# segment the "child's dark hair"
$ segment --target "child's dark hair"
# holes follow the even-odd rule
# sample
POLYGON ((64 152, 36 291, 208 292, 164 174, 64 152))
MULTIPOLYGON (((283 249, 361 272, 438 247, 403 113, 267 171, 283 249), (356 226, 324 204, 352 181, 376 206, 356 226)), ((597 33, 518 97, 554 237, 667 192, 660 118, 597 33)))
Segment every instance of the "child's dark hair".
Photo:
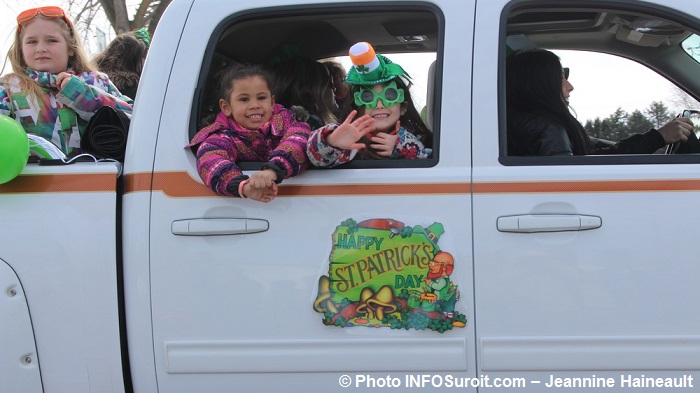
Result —
POLYGON ((336 121, 334 114, 335 108, 330 107, 329 103, 325 101, 325 96, 332 86, 331 75, 324 64, 307 57, 299 55, 289 57, 282 61, 273 62, 270 67, 273 84, 272 88, 278 103, 288 108, 295 106, 301 106, 311 114, 318 117, 322 122, 319 126, 336 121))
POLYGON ((214 122, 219 112, 219 107, 218 103, 219 99, 229 100, 234 81, 256 76, 261 77, 267 84, 271 88, 271 79, 268 72, 261 66, 252 64, 235 62, 226 66, 219 71, 209 76, 207 86, 212 85, 217 87, 207 91, 206 90, 204 99, 205 105, 201 119, 198 124, 198 128, 202 128, 211 124, 214 122))
POLYGON ((108 74, 113 71, 123 71, 132 72, 140 76, 141 74, 147 49, 145 43, 137 38, 132 32, 120 34, 109 44, 107 48, 93 59, 99 70, 108 74))
POLYGON ((582 125, 571 113, 568 106, 562 95, 562 88, 563 70, 559 57, 551 51, 539 48, 523 50, 518 50, 509 55, 506 61, 506 101, 508 113, 521 112, 546 115, 552 118, 565 127, 574 155, 581 155, 590 154, 593 148, 593 143, 582 125))
POLYGON ((258 77, 262 78, 270 90, 272 85, 269 73, 261 66, 256 64, 242 63, 236 63, 221 71, 219 78, 220 82, 219 91, 219 98, 221 99, 228 100, 232 91, 234 81, 253 77, 258 77))
MULTIPOLYGON (((397 87, 404 90, 404 101, 401 105, 405 109, 405 113, 400 116, 400 125, 420 139, 426 148, 432 148, 433 139, 431 130, 428 129, 414 105, 410 92, 411 84, 404 81, 403 78, 398 77, 391 80, 396 82, 397 87)), ((340 118, 345 119, 349 113, 354 110, 358 110, 358 117, 363 114, 364 109, 356 106, 354 102, 354 96, 355 92, 359 92, 362 86, 358 85, 351 85, 346 99, 344 102, 343 112, 340 118)), ((377 155, 370 148, 360 150, 360 154, 363 159, 386 159, 387 157, 377 155)), ((370 143, 363 138, 363 143, 370 143)))
POLYGON ((327 60, 322 63, 327 69, 333 81, 334 86, 336 90, 336 99, 344 99, 346 94, 349 90, 349 87, 346 82, 347 72, 343 66, 338 62, 334 60, 327 60), (342 92, 344 95, 339 94, 342 92))

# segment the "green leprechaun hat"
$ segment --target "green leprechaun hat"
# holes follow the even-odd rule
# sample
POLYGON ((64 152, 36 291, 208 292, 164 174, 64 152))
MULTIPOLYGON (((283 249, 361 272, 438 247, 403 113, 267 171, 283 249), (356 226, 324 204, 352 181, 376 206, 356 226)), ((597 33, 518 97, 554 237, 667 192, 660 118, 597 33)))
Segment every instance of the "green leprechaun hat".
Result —
POLYGON ((437 244, 440 238, 444 233, 444 226, 440 223, 436 222, 425 228, 419 225, 414 226, 412 229, 412 234, 422 234, 430 241, 434 244, 435 253, 441 249, 437 244))
POLYGON ((435 243, 437 243, 441 235, 445 233, 444 228, 442 224, 436 222, 431 225, 425 230, 427 235, 429 239, 435 243))
POLYGON ((403 77, 410 79, 410 75, 399 65, 393 62, 381 54, 377 54, 371 44, 364 42, 360 42, 353 45, 349 50, 349 55, 352 62, 353 66, 349 71, 346 79, 347 83, 355 85, 372 85, 389 81, 398 77, 403 77))

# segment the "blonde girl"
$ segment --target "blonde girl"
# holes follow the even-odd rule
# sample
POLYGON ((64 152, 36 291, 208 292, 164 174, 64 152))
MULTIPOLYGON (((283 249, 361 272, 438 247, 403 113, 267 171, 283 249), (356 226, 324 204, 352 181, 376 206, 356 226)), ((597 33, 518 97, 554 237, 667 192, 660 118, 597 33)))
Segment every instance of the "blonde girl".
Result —
POLYGON ((119 92, 105 74, 97 72, 84 53, 77 31, 62 9, 53 5, 26 10, 18 15, 14 42, 8 52, 8 58, 13 72, 0 78, 0 114, 16 118, 28 133, 38 135, 52 142, 67 154, 79 152, 80 137, 89 119, 101 106, 111 106, 128 113, 132 110, 133 101, 119 92))

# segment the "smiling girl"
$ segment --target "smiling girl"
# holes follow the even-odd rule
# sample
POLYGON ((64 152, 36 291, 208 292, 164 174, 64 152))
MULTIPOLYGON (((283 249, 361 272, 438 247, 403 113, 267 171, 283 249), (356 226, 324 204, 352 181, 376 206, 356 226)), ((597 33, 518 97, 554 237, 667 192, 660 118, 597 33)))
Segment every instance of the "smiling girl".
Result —
POLYGON ((348 74, 347 82, 351 87, 346 103, 349 113, 342 124, 330 124, 315 131, 310 138, 307 147, 307 153, 312 164, 321 167, 332 167, 349 162, 355 158, 366 159, 428 159, 432 153, 431 145, 432 135, 421 119, 411 100, 409 86, 406 82, 408 76, 401 66, 391 62, 388 58, 376 53, 369 43, 361 42, 351 46, 349 53, 354 65, 348 74))
POLYGON ((197 171, 204 182, 215 192, 221 195, 248 198, 266 203, 274 199, 278 191, 277 184, 284 179, 300 174, 309 164, 304 150, 310 133, 309 124, 297 121, 291 111, 276 103, 270 89, 270 78, 267 72, 259 66, 247 64, 235 64, 223 71, 220 78, 219 106, 221 110, 213 123, 198 131, 187 147, 194 149, 197 159, 197 171), (242 161, 263 162, 261 169, 250 176, 244 175, 238 164, 242 161))
POLYGON ((54 5, 26 10, 18 15, 14 42, 7 54, 14 72, 0 78, 0 114, 13 117, 20 122, 27 133, 38 135, 52 142, 66 154, 79 152, 81 136, 88 121, 101 106, 111 106, 128 113, 132 110, 132 100, 119 92, 105 74, 97 72, 90 64, 81 46, 78 33, 62 9, 54 5))

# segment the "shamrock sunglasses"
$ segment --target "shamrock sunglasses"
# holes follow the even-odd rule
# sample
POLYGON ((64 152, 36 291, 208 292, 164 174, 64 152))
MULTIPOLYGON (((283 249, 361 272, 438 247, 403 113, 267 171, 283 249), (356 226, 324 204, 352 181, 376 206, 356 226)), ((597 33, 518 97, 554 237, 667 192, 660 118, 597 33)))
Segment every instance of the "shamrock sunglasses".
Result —
POLYGON ((389 84, 384 86, 384 89, 379 93, 370 88, 365 87, 363 86, 359 92, 354 93, 354 102, 358 107, 363 105, 371 109, 376 108, 378 100, 381 99, 385 107, 391 107, 397 103, 403 103, 405 99, 404 95, 404 91, 402 88, 398 88, 395 81, 393 81, 389 84))

